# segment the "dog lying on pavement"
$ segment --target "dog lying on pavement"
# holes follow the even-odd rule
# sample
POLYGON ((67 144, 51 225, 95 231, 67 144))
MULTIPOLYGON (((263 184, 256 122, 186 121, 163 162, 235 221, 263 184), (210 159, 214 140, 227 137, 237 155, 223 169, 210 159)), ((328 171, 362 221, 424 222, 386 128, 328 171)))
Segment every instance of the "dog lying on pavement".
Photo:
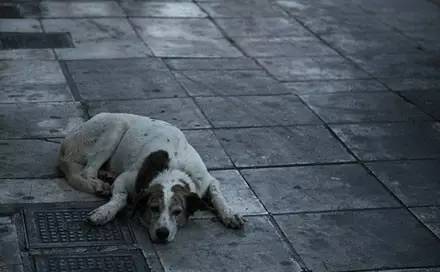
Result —
POLYGON ((141 218, 148 226, 151 239, 156 242, 168 242, 174 240, 178 227, 187 223, 189 216, 204 205, 202 198, 209 198, 220 219, 226 227, 241 228, 245 220, 227 204, 220 189, 219 181, 211 176, 196 150, 189 144, 184 135, 179 129, 165 122, 131 114, 115 113, 100 113, 83 124, 75 131, 66 137, 61 146, 58 167, 64 174, 69 184, 78 190, 101 195, 111 195, 111 199, 105 204, 92 211, 87 220, 96 225, 102 225, 110 221, 126 206, 129 199, 133 201, 135 210, 141 212, 141 218), (112 185, 104 182, 100 177, 105 174, 116 177, 112 185))

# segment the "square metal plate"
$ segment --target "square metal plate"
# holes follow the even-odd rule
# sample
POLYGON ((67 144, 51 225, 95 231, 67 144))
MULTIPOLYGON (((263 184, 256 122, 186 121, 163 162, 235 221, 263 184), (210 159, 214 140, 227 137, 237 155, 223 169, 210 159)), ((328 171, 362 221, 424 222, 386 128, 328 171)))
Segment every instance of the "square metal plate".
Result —
POLYGON ((128 223, 118 218, 110 222, 103 226, 92 226, 86 223, 87 214, 94 208, 82 207, 69 207, 61 205, 53 207, 41 206, 34 206, 24 209, 25 224, 26 228, 29 245, 30 249, 43 248, 72 247, 83 246, 120 245, 132 244, 134 241, 133 234, 128 223))
POLYGON ((37 255, 33 257, 36 269, 37 272, 74 272, 96 272, 100 271, 104 272, 146 272, 151 271, 148 267, 140 251, 138 250, 133 250, 129 251, 126 251, 107 253, 67 254, 47 255, 37 255))

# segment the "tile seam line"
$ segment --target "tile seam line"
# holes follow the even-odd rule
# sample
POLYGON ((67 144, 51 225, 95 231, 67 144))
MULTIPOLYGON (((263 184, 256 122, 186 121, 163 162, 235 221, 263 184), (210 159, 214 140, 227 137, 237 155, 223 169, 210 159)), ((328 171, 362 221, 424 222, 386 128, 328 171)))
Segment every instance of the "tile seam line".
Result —
MULTIPOLYGON (((322 121, 323 121, 326 128, 331 134, 331 135, 337 139, 337 140, 346 150, 367 173, 373 177, 374 177, 377 182, 382 185, 385 191, 398 203, 405 208, 408 213, 427 231, 440 243, 440 238, 436 234, 415 215, 415 213, 410 210, 400 198, 399 199, 395 193, 388 187, 385 184, 358 156, 348 147, 342 139, 338 137, 338 136, 328 124, 324 122, 321 117, 317 117, 322 121)), ((302 98, 298 96, 300 100, 304 103, 304 105, 314 112, 312 108, 308 106, 306 102, 302 98)))

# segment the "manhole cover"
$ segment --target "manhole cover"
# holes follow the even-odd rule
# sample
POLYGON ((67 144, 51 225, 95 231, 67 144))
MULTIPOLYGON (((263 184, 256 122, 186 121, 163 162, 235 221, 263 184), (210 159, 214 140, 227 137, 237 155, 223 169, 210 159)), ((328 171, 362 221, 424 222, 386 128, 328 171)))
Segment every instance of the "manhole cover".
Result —
POLYGON ((9 32, 0 32, 0 49, 32 49, 55 48, 69 48, 74 47, 69 33, 31 33, 9 32))
POLYGON ((113 253, 109 254, 103 253, 72 254, 54 255, 40 255, 34 256, 35 267, 37 272, 68 272, 72 271, 77 272, 96 272, 100 271, 105 272, 146 272, 151 271, 146 264, 141 252, 137 250, 133 250, 131 251, 126 251, 119 253, 113 253))
POLYGON ((86 246, 131 244, 134 242, 132 233, 127 223, 124 223, 119 220, 115 220, 103 226, 96 227, 88 225, 85 221, 88 213, 93 208, 55 208, 51 209, 45 208, 36 208, 32 207, 24 210, 25 222, 28 238, 30 248, 68 247, 82 246, 86 246))

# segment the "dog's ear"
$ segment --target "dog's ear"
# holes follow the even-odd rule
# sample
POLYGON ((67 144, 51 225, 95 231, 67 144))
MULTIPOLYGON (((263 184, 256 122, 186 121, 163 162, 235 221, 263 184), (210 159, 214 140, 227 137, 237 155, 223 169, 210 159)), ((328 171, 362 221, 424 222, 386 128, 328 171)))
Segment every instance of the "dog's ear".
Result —
POLYGON ((138 194, 146 189, 154 178, 161 172, 167 169, 169 164, 169 153, 163 150, 159 150, 154 152, 153 152, 147 157, 145 159, 138 173, 135 184, 135 190, 137 194, 138 194))
POLYGON ((196 193, 190 192, 186 197, 186 212, 187 216, 190 216, 194 214, 197 210, 201 210, 206 208, 206 204, 196 193))
POLYGON ((139 209, 141 211, 141 213, 144 212, 145 206, 146 205, 141 205, 148 202, 149 195, 151 195, 148 192, 144 191, 142 192, 137 194, 133 202, 133 206, 132 217, 133 217, 139 209))

